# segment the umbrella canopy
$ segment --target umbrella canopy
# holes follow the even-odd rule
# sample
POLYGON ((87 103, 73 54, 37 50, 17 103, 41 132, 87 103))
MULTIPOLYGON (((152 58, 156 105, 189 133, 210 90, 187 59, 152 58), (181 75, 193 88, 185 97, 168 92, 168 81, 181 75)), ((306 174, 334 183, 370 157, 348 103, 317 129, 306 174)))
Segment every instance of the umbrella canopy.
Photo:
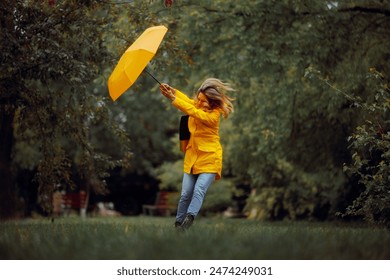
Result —
POLYGON ((151 27, 145 30, 142 34, 124 53, 109 78, 108 83, 109 94, 114 101, 122 95, 133 84, 156 53, 159 46, 168 29, 164 26, 154 26, 156 27, 151 27))

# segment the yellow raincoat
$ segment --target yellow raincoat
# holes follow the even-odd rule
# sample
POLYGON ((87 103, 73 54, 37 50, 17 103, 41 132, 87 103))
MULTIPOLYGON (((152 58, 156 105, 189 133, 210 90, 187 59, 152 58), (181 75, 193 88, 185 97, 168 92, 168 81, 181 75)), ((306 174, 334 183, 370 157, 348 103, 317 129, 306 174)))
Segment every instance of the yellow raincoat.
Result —
POLYGON ((222 147, 220 143, 219 130, 220 117, 221 113, 217 108, 209 112, 204 111, 195 107, 195 101, 176 89, 176 97, 172 104, 177 108, 189 116, 188 125, 191 136, 187 145, 184 160, 184 172, 189 174, 212 173, 216 173, 216 180, 221 179, 222 163, 222 147))

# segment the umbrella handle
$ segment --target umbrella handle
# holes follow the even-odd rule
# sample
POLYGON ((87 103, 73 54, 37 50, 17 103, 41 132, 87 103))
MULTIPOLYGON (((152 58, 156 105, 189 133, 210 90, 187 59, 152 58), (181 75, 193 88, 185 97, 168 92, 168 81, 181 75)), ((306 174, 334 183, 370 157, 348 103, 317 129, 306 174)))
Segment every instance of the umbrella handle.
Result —
MULTIPOLYGON (((155 81, 161 85, 163 85, 159 82, 160 81, 156 79, 150 72, 145 69, 143 70, 152 77, 155 81)), ((164 88, 166 88, 167 90, 167 88, 164 84, 164 88)))
POLYGON ((161 85, 161 84, 150 72, 145 69, 144 71, 152 77, 155 81, 161 85))

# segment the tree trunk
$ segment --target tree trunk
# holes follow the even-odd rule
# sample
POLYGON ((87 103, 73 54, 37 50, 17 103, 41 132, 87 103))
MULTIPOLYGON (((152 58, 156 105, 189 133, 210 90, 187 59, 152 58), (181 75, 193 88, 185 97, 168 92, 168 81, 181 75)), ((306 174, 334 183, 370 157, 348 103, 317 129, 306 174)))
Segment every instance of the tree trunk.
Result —
POLYGON ((14 181, 14 177, 12 173, 11 167, 12 157, 11 159, 12 150, 14 142, 13 131, 13 123, 14 113, 11 108, 5 108, 6 106, 1 106, 0 109, 0 219, 6 219, 10 218, 14 216, 16 212, 16 194, 14 181))

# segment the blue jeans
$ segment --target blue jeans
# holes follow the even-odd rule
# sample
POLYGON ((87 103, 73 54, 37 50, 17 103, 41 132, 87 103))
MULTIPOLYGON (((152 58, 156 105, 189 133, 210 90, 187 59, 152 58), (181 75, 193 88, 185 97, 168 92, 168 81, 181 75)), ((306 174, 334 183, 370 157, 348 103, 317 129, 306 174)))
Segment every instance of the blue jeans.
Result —
POLYGON ((202 173, 197 175, 184 173, 183 178, 181 195, 178 206, 176 218, 176 221, 182 222, 187 214, 190 214, 196 217, 201 207, 206 193, 209 187, 216 177, 216 173, 202 173))

